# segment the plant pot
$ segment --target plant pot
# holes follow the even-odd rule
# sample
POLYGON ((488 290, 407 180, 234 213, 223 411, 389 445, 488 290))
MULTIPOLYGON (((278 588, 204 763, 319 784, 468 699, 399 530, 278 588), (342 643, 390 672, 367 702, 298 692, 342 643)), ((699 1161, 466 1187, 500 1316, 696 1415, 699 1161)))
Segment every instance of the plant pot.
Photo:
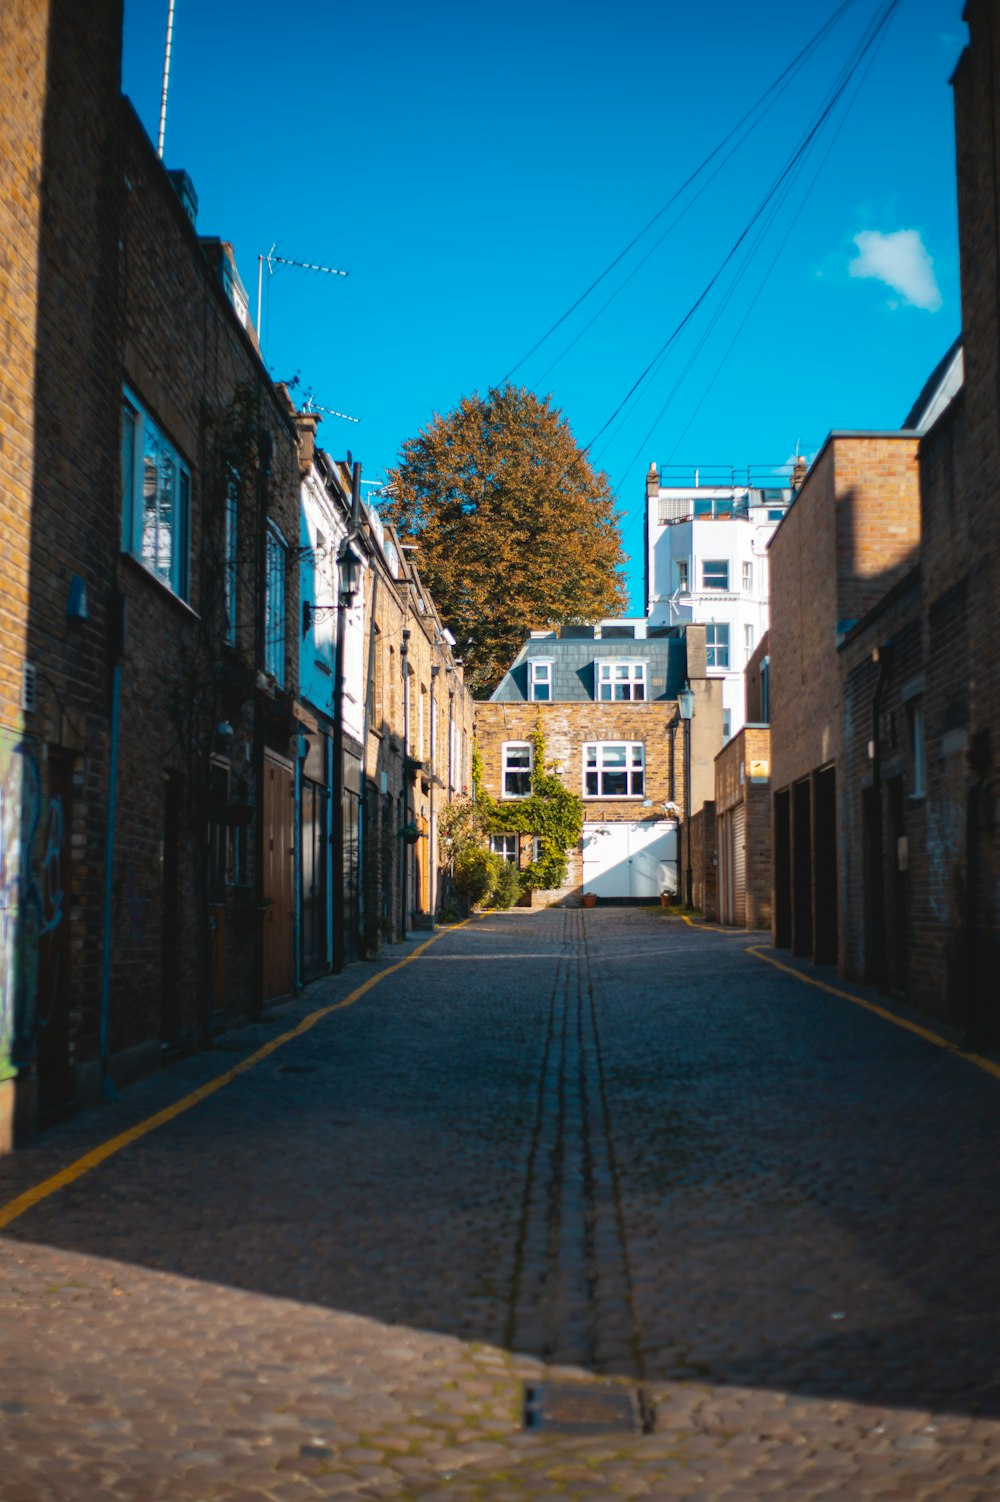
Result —
POLYGON ((597 894, 590 892, 584 892, 582 899, 583 907, 592 908, 596 906, 598 901, 597 894))
POLYGON ((670 894, 666 893, 660 893, 660 904, 662 908, 668 908, 670 905, 670 894))

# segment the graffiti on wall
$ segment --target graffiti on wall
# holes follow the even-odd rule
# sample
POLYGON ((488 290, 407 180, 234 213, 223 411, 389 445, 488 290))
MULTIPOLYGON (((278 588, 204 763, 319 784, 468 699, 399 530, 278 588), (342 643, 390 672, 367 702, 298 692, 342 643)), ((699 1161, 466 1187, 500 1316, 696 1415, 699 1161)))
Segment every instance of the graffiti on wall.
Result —
POLYGON ((0 1080, 16 1073, 32 1059, 38 1030, 50 1021, 61 982, 61 931, 65 922, 66 822, 63 798, 54 792, 44 807, 42 780, 36 752, 24 737, 0 730, 0 1080))

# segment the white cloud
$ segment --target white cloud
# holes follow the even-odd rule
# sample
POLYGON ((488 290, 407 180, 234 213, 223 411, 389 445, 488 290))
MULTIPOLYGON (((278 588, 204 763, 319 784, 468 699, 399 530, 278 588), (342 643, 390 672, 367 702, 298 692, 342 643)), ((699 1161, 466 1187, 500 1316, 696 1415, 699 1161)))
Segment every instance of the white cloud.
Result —
POLYGON ((881 281, 898 293, 906 304, 933 312, 940 310, 942 298, 935 278, 932 259, 923 244, 919 230, 906 229, 886 234, 873 230, 860 232, 853 239, 859 255, 848 265, 849 275, 858 278, 873 278, 881 281))

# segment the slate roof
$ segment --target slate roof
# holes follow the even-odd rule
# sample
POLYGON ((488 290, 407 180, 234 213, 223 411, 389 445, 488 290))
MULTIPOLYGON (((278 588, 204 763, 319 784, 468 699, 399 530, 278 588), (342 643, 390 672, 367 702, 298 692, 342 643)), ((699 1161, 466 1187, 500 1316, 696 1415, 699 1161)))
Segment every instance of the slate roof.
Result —
POLYGON ((552 661, 553 702, 593 702, 595 698, 595 660, 644 660, 647 664, 648 697, 650 701, 675 700, 687 677, 686 641, 680 636, 639 639, 610 639, 561 635, 528 640, 491 697, 491 702, 528 702, 528 661, 533 658, 552 661))

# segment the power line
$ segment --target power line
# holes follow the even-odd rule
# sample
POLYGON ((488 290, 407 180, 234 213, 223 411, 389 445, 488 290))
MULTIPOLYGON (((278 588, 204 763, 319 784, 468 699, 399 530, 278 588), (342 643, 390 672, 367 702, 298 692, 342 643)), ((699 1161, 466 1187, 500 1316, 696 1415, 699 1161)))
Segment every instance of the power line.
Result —
MULTIPOLYGON (((843 0, 820 29, 709 154, 624 248, 536 343, 505 375, 500 384, 505 385, 514 373, 531 357, 592 293, 701 174, 777 89, 777 95, 744 134, 710 179, 709 184, 766 115, 783 90, 855 0, 843 0)), ((671 224, 654 246, 653 251, 658 247, 692 205, 690 203, 671 224)), ((615 292, 595 317, 599 316, 613 299, 615 292)), ((692 202, 705 190, 706 183, 692 202)), ((622 286, 636 273, 638 266, 622 286)), ((540 380, 546 379, 547 370, 540 380)))
MULTIPOLYGON (((717 380, 754 309, 829 158, 832 153, 855 102, 869 74, 886 35, 883 30, 869 58, 868 62, 832 138, 829 146, 800 203, 731 340, 668 457, 667 464, 672 460, 717 380)), ((674 390, 658 414, 621 478, 618 486, 622 486, 639 457, 677 389, 676 385, 674 390)))
POLYGON ((724 271, 790 174, 809 149, 842 96, 861 61, 867 54, 899 4, 899 0, 887 0, 881 14, 876 16, 852 51, 839 79, 807 131, 706 285, 665 341, 631 386, 610 416, 585 447, 584 452, 589 452, 593 445, 614 422, 639 388, 659 364, 709 295, 724 271))

